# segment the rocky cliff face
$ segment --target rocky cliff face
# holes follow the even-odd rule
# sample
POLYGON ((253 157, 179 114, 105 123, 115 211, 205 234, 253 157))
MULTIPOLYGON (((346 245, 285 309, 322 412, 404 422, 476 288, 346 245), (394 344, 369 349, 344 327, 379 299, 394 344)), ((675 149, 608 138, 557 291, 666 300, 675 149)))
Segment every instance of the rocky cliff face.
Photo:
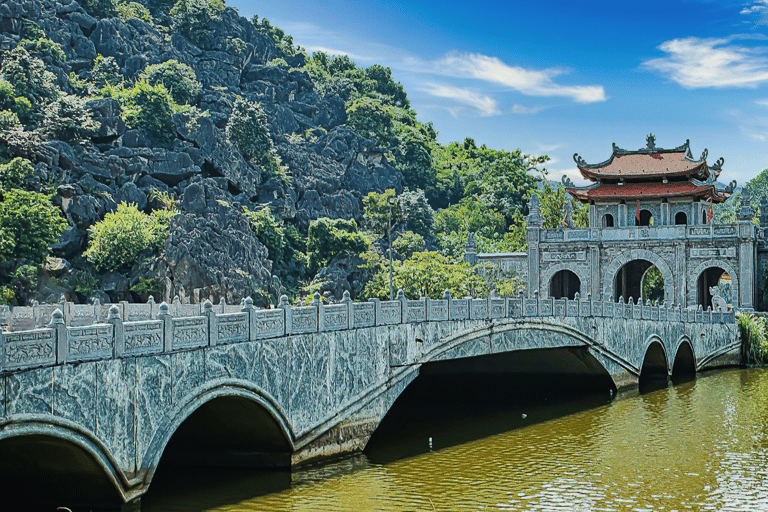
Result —
POLYGON ((20 42, 24 19, 35 21, 51 40, 60 44, 66 55, 66 62, 43 59, 64 92, 73 93, 68 75, 91 69, 97 56, 114 57, 125 80, 134 80, 146 66, 174 59, 192 67, 203 89, 191 103, 207 115, 194 121, 185 114, 175 114, 173 143, 164 147, 154 146, 137 130, 127 130, 117 101, 109 98, 91 100, 86 105, 100 125, 99 132, 83 143, 73 144, 34 135, 6 142, 9 155, 30 158, 40 181, 59 184, 54 199, 70 224, 54 248, 55 255, 66 260, 79 257, 87 243, 87 229, 123 201, 137 204, 140 209, 148 207, 152 188, 177 198, 181 212, 171 223, 171 233, 162 251, 124 277, 125 284, 106 290, 112 300, 132 298, 127 288, 142 272, 161 280, 166 301, 177 294, 193 302, 210 297, 235 302, 248 295, 278 294, 281 283, 263 245, 251 230, 241 208, 268 204, 274 213, 305 233, 310 221, 319 217, 358 219, 361 215, 361 198, 370 191, 402 190, 399 173, 385 160, 382 149, 348 129, 343 98, 318 93, 310 76, 301 70, 266 66, 277 54, 274 42, 228 7, 218 22, 209 24, 210 35, 197 45, 178 33, 171 36, 140 20, 98 19, 88 14, 77 2, 66 3, 49 0, 5 0, 0 6, 0 50, 11 50, 20 42), (229 142, 224 131, 237 96, 260 103, 267 114, 273 145, 289 173, 289 180, 267 179, 259 166, 247 161, 229 142), (233 44, 235 37, 245 44, 233 44))

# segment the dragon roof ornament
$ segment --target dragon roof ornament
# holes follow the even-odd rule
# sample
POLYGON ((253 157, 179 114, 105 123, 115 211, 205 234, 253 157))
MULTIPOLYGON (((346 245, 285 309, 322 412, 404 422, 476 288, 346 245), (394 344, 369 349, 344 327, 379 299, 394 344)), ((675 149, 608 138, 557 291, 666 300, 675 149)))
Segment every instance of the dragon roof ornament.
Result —
MULTIPOLYGON (((656 147, 655 142, 655 135, 649 134, 646 138, 646 147, 635 150, 626 150, 619 147, 614 143, 612 143, 612 155, 606 160, 596 164, 589 164, 581 157, 576 152, 573 156, 573 159, 580 168, 589 169, 601 168, 611 164, 615 157, 634 154, 647 154, 674 153, 685 152, 687 158, 690 153, 690 140, 686 139, 685 143, 676 147, 668 149, 656 147)), ((706 150, 702 155, 703 159, 698 161, 700 162, 706 157, 706 150)), ((696 162, 691 159, 691 162, 696 162)))
POLYGON ((601 184, 600 180, 594 183, 587 185, 583 186, 579 186, 575 185, 569 177, 562 175, 561 181, 565 188, 571 190, 591 190, 600 186, 601 184))

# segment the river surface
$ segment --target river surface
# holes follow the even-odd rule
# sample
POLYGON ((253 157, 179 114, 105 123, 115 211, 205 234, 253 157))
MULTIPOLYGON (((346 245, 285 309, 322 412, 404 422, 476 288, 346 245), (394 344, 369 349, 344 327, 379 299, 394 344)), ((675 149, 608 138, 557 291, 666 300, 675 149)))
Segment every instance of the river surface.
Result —
MULTIPOLYGON (((768 370, 722 370, 701 375, 695 380, 643 394, 624 395, 577 412, 527 425, 520 411, 508 413, 513 430, 429 452, 428 437, 420 440, 421 454, 383 463, 364 455, 292 472, 234 473, 218 481, 206 477, 183 489, 167 483, 144 498, 143 511, 401 511, 498 511, 521 510, 608 511, 764 511, 768 510, 768 370)), ((557 407, 551 407, 551 416, 557 416, 557 407)))

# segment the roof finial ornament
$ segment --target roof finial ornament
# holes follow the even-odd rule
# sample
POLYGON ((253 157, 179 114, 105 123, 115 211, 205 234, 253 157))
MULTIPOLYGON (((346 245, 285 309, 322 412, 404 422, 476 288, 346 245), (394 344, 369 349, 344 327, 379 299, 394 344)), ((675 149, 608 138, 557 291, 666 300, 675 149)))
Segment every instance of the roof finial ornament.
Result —
POLYGON ((582 167, 587 166, 587 162, 581 157, 577 154, 579 153, 574 153, 573 158, 577 165, 582 167))
POLYGON ((647 149, 651 150, 655 150, 656 149, 655 142, 656 138, 652 133, 648 133, 650 134, 646 137, 647 147, 647 149))
POLYGON ((700 161, 705 161, 708 155, 708 150, 705 148, 702 153, 701 156, 700 161))

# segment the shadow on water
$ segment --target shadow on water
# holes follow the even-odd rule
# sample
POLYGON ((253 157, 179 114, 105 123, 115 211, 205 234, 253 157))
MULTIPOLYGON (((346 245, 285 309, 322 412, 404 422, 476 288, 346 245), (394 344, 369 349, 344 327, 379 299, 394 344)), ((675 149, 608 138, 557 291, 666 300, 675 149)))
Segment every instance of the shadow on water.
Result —
POLYGON ((398 398, 373 435, 364 452, 373 463, 385 463, 478 439, 571 414, 607 403, 615 394, 615 387, 608 373, 586 350, 579 348, 533 350, 425 364, 419 375, 398 398))

